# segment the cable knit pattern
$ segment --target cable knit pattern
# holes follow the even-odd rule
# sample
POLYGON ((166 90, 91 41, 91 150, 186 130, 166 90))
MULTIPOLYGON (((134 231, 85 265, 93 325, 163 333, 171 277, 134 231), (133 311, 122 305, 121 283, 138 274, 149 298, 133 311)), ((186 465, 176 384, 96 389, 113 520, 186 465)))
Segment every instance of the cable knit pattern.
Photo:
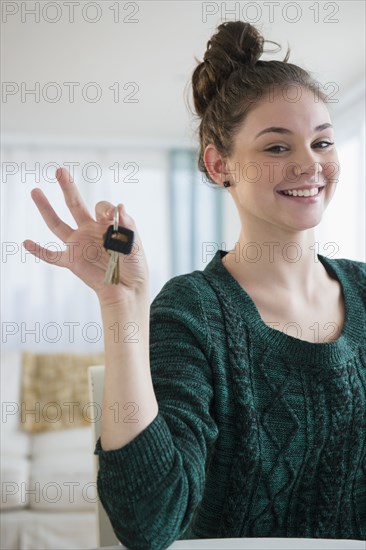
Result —
POLYGON ((150 328, 150 365, 159 412, 151 424, 129 443, 120 449, 104 452, 98 439, 95 452, 99 457, 98 494, 119 540, 130 549, 162 550, 178 539, 252 537, 328 538, 366 540, 366 263, 344 259, 330 259, 318 254, 318 259, 330 275, 341 283, 346 307, 346 319, 340 336, 335 342, 313 343, 296 338, 266 325, 252 299, 232 276, 221 261, 226 252, 219 249, 204 270, 177 276, 166 283, 151 305, 150 328))

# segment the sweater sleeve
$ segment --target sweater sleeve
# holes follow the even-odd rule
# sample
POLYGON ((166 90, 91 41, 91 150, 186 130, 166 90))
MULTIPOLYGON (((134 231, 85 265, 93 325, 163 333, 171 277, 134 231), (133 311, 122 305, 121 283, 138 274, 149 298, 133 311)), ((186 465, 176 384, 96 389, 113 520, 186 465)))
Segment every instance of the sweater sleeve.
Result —
POLYGON ((118 539, 129 549, 140 549, 158 550, 166 548, 181 537, 189 527, 196 509, 203 497, 206 463, 210 449, 218 436, 218 428, 210 413, 213 397, 213 382, 210 364, 211 340, 199 292, 194 283, 187 275, 180 275, 167 282, 152 303, 150 311, 150 366, 153 384, 159 410, 154 420, 130 442, 121 448, 107 451, 103 451, 99 438, 94 452, 99 458, 99 469, 97 479, 97 491, 118 539))

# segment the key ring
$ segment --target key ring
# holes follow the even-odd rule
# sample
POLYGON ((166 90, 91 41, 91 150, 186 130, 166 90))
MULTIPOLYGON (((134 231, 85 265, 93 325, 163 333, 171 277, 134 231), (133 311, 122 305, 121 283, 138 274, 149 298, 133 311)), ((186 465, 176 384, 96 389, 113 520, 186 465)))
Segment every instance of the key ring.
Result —
POLYGON ((134 232, 127 228, 118 225, 118 205, 114 209, 114 221, 113 225, 110 225, 107 230, 103 237, 104 242, 103 245, 107 250, 110 250, 125 254, 130 254, 134 241, 134 232))
POLYGON ((117 205, 114 209, 114 228, 113 226, 114 231, 117 231, 118 229, 118 207, 117 205))

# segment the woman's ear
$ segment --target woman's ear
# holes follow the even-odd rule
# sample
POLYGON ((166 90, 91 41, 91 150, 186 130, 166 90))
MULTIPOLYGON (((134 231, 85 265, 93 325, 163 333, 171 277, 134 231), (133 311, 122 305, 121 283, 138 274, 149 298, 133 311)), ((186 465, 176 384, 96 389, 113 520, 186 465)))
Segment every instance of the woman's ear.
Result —
MULTIPOLYGON (((203 155, 203 159, 208 173, 211 178, 215 182, 220 185, 224 185, 224 181, 225 182, 229 181, 229 178, 224 159, 223 159, 215 146, 209 143, 206 148, 203 155)), ((227 183, 224 187, 228 187, 227 183)))

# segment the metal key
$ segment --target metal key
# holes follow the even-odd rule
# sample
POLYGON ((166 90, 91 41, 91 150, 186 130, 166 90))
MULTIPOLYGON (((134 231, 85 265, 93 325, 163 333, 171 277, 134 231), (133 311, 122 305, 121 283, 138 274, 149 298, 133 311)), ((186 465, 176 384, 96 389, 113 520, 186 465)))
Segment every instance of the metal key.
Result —
MULTIPOLYGON (((110 257, 107 268, 105 276, 103 282, 106 284, 119 284, 119 253, 114 250, 108 250, 110 257)), ((114 212, 114 221, 113 230, 116 231, 118 230, 118 207, 115 207, 114 212)))
POLYGON ((119 282, 119 253, 115 251, 108 251, 109 255, 110 253, 110 258, 108 264, 105 276, 103 282, 106 284, 118 284, 119 282))

